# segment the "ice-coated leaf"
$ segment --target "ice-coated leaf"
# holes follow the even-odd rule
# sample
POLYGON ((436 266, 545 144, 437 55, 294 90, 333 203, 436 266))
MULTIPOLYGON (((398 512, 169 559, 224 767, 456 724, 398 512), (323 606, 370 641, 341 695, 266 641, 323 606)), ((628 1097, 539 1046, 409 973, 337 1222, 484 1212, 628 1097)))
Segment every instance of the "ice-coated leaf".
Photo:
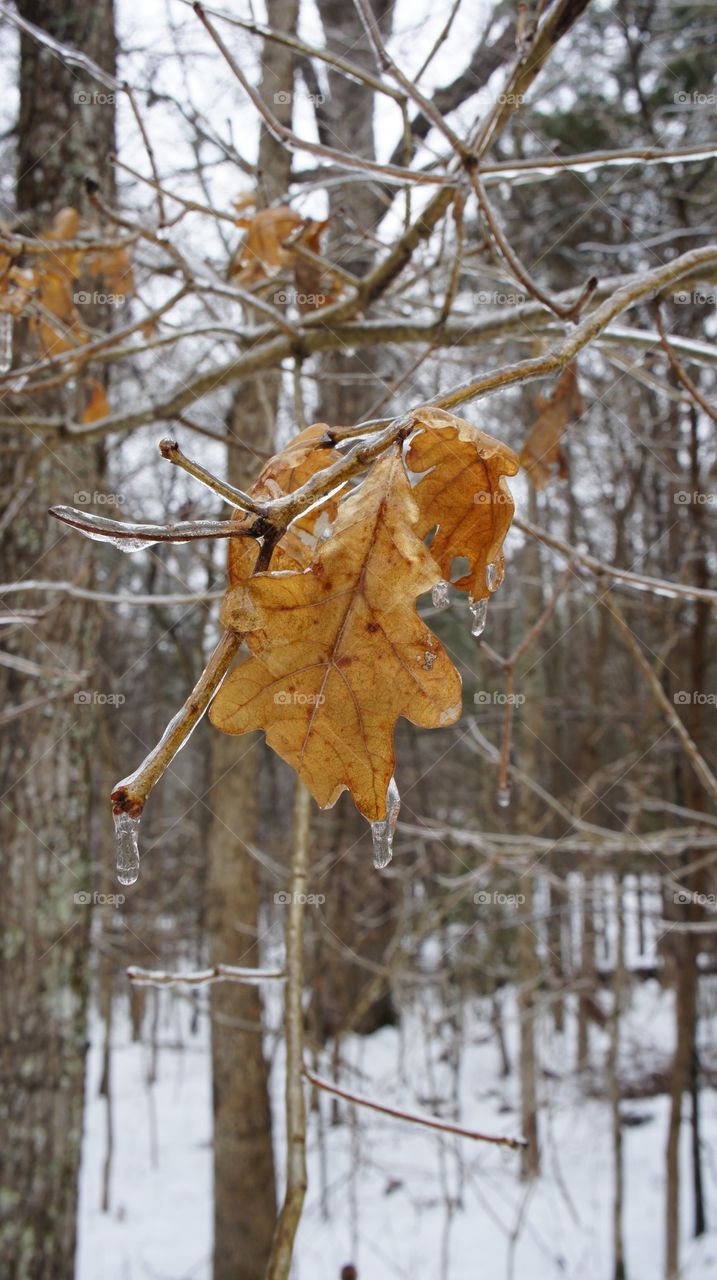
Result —
POLYGON ((440 568, 443 578, 450 581, 453 562, 456 557, 467 558, 470 571, 452 583, 455 587, 468 593, 474 602, 486 598, 501 584, 503 563, 502 547, 514 513, 514 504, 504 477, 515 475, 519 468, 518 459, 511 449, 466 421, 440 409, 418 409, 412 416, 421 430, 412 438, 406 461, 409 468, 421 476, 413 491, 420 513, 418 532, 423 535, 435 528, 431 551, 440 568))
POLYGON ((387 790, 394 771, 394 729, 399 716, 427 729, 452 724, 461 712, 461 680, 442 646, 419 617, 414 601, 439 578, 438 566, 422 540, 418 510, 398 446, 372 466, 360 489, 342 502, 329 540, 321 542, 306 570, 260 573, 228 589, 223 610, 224 626, 245 633, 251 656, 232 672, 219 691, 210 713, 215 727, 234 734, 262 728, 269 744, 299 773, 321 807, 331 806, 348 787, 360 812, 372 822, 385 819, 387 790))

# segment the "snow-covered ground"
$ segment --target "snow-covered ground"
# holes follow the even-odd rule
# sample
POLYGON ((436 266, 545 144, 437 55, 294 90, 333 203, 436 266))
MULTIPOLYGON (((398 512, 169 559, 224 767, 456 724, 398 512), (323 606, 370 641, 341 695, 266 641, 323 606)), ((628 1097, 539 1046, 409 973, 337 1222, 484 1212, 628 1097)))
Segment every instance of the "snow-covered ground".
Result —
MULTIPOLYGON (((540 1023, 543 1172, 530 1191, 518 1180, 518 1154, 417 1128, 341 1103, 338 1125, 328 1095, 321 1095, 321 1123, 311 1114, 309 1192, 295 1263, 295 1280, 337 1280, 342 1263, 355 1262, 361 1280, 550 1280, 611 1280, 612 1157, 608 1106, 571 1078, 574 1024, 570 1016, 560 1036, 547 1021, 540 1023)), ((98 1095, 103 1028, 97 1022, 92 1029, 82 1170, 78 1280, 209 1280, 211 1273, 211 1102, 207 1019, 201 1016, 196 1033, 191 1033, 192 1005, 163 991, 154 1084, 147 1084, 152 1062, 148 1044, 131 1042, 127 1017, 115 1019, 112 1080, 114 1141, 109 1213, 100 1210, 107 1127, 106 1105, 98 1095)), ((348 1043, 343 1084, 406 1108, 438 1114, 493 1133, 518 1133, 515 1076, 502 1080, 486 1007, 477 1001, 463 1008, 460 1060, 455 1057, 456 1029, 440 1019, 429 985, 404 1018, 401 1030, 391 1029, 348 1043)), ((669 1101, 663 1095, 624 1103, 630 1122, 624 1131, 626 1261, 629 1280, 656 1280, 662 1273, 665 1144, 669 1101)), ((645 1070, 664 1062, 671 1049, 671 997, 652 982, 640 984, 624 1021, 624 1060, 645 1070)), ((717 1233, 690 1241, 689 1123, 682 1128, 684 1280, 709 1280, 717 1274, 717 1233)), ((702 1093, 707 1216, 717 1205, 717 1091, 702 1093)), ((275 1068, 276 1141, 282 1144, 281 1058, 275 1068)), ((604 1034, 594 1034, 595 1080, 599 1080, 606 1043, 604 1034)), ((509 1052, 515 1054, 515 1026, 509 1003, 506 1024, 509 1052)))

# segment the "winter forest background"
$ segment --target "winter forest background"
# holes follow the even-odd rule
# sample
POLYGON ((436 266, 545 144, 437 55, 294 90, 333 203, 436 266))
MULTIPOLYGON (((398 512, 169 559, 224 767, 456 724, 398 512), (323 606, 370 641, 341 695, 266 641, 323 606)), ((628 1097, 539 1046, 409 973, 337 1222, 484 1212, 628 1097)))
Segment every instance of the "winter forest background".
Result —
POLYGON ((1 1115, 0 1276, 11 1280, 549 1280, 695 1280, 717 1274, 717 673, 715 669, 717 7, 709 0, 369 0, 242 0, 197 11, 184 0, 23 0, 0 4, 0 609, 1 1115), (243 492, 271 455, 311 422, 342 428, 399 415, 479 381, 449 407, 520 455, 503 584, 483 611, 452 587, 422 594, 418 607, 463 676, 462 717, 436 732, 398 721, 396 779, 402 802, 390 865, 374 868, 371 830, 347 794, 321 812, 259 733, 233 737, 203 720, 156 787, 141 818, 139 880, 118 884, 108 794, 145 757, 190 693, 219 637, 227 540, 158 541, 130 555, 48 517, 49 506, 72 506, 91 533, 95 517, 154 524, 229 520, 232 508, 157 450, 163 438, 243 492), (260 971, 259 981, 235 981, 218 965, 260 971), (480 1141, 475 1134, 526 1140, 526 1147, 480 1141), (303 1097, 308 1178, 302 1199, 303 1097))

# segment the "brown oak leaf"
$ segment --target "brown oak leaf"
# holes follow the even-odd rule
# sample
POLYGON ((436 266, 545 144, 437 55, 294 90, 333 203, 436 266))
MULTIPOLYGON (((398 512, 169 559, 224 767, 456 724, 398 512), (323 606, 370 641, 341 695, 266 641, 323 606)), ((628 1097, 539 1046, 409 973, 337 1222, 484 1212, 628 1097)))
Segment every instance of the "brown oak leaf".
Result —
POLYGON ((576 364, 572 363, 566 368, 557 380, 550 396, 536 395, 534 404, 538 415, 521 449, 520 463, 525 468, 537 489, 542 489, 552 477, 555 466, 560 479, 567 478, 567 462, 561 443, 565 430, 584 413, 585 405, 578 385, 576 364))
POLYGON ((426 728, 452 724, 461 711, 461 678, 443 648, 416 612, 415 599, 435 583, 439 570, 417 527, 419 515, 399 448, 395 448, 374 464, 361 487, 342 503, 329 540, 320 543, 310 566, 302 572, 260 573, 229 589, 223 609, 223 624, 244 634, 251 656, 229 675, 213 703, 210 720, 220 729, 235 734, 263 728, 268 744, 298 772, 321 807, 330 807, 347 787, 360 811, 371 821, 385 818, 387 787, 394 771, 394 727, 399 716, 426 728))
POLYGON ((412 416, 422 430, 412 438, 406 461, 410 469, 422 475, 413 492, 420 511, 419 532, 422 536, 436 528, 430 550, 445 579, 451 580, 453 562, 456 557, 465 557, 469 563, 469 571, 453 583, 456 588, 468 592, 473 600, 485 598, 501 584, 504 566, 502 547, 514 513, 514 504, 504 477, 515 475, 519 468, 518 459, 511 449, 465 420, 439 409, 419 409, 412 416))

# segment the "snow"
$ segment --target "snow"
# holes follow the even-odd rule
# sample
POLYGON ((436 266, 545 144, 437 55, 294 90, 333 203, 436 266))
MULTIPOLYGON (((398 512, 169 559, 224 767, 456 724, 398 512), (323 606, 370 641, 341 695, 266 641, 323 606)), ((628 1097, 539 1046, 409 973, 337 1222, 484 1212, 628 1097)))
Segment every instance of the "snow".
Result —
MULTIPOLYGON (((309 1111, 309 1191, 297 1246, 293 1280, 337 1280, 342 1265, 352 1260, 362 1280, 473 1280, 477 1277, 535 1280, 574 1276, 576 1280, 611 1280, 612 1162, 609 1104, 600 1096, 607 1039, 604 1031, 592 1031, 593 1066, 582 1081, 572 1073, 576 1019, 569 1005, 563 1034, 541 1013, 538 1028, 543 1169, 531 1188, 520 1182, 518 1153, 420 1129, 341 1102, 336 1109, 327 1094, 320 1095, 320 1117, 309 1111)), ((114 1151, 109 1213, 99 1209, 106 1140, 106 1103, 98 1095, 104 1027, 92 1021, 81 1186, 77 1280, 211 1280, 211 1093, 207 1017, 200 1016, 195 1034, 190 1029, 196 1008, 188 998, 161 991, 155 1085, 149 1084, 151 1045, 131 1042, 128 1016, 118 1007, 113 1036, 114 1151)), ((490 1132, 516 1135, 519 1127, 516 1077, 503 1078, 485 1002, 471 997, 450 1023, 430 981, 404 1010, 402 1026, 345 1042, 341 1085, 405 1108, 435 1114, 490 1132)), ((624 1101, 625 1245, 629 1280, 653 1280, 661 1274, 664 1227, 664 1157, 670 1101, 662 1095, 624 1101)), ((623 1023, 623 1057, 633 1081, 637 1052, 641 1071, 669 1062, 672 1046, 672 996, 652 980, 635 986, 623 1023)), ((717 1232, 690 1241, 689 1103, 686 1099, 681 1153, 684 1280, 704 1280, 717 1274, 717 1232)), ((702 1090, 706 1205, 716 1203, 717 1091, 702 1090)), ((280 1164, 283 1136, 281 1053, 274 1065, 275 1134, 280 1164)), ((511 1061, 517 1053, 513 1000, 506 997, 505 1030, 511 1061)), ((704 1021, 703 1052, 710 1050, 709 1024, 704 1021)))

